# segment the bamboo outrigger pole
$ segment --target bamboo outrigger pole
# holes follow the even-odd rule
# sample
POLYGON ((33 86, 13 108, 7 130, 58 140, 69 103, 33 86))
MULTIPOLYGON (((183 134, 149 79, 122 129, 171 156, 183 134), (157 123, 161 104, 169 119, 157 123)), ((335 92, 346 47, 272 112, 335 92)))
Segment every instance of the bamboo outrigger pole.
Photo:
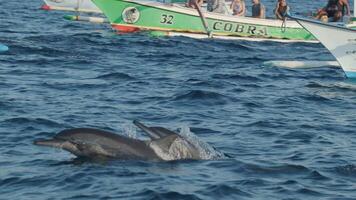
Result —
POLYGON ((209 28, 207 21, 202 11, 201 10, 200 6, 198 5, 197 0, 192 0, 194 1, 194 5, 199 14, 200 17, 202 21, 202 23, 206 31, 209 38, 212 38, 213 37, 213 33, 212 32, 209 28))

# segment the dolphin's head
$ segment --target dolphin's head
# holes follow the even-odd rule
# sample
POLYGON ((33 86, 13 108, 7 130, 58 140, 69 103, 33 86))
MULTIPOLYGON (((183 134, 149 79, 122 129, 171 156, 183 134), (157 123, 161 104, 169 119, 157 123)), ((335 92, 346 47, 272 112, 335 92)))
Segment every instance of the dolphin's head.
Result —
POLYGON ((46 146, 51 147, 58 148, 66 150, 70 152, 79 152, 77 145, 69 141, 56 138, 52 138, 54 139, 39 139, 34 141, 34 144, 37 145, 42 146, 46 146))
POLYGON ((60 132, 57 134, 51 139, 39 139, 34 141, 34 143, 35 145, 52 147, 66 150, 75 154, 78 152, 78 148, 75 141, 81 138, 79 137, 81 136, 77 130, 73 129, 69 129, 60 132))

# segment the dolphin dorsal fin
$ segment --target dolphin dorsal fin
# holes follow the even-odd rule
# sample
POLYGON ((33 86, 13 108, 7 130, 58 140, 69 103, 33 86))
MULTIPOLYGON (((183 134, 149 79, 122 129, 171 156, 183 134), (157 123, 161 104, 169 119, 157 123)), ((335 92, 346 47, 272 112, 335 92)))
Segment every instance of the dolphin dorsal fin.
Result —
POLYGON ((173 135, 177 135, 178 134, 174 132, 165 128, 161 127, 148 127, 136 120, 134 120, 133 123, 147 134, 152 140, 156 140, 167 136, 173 135))

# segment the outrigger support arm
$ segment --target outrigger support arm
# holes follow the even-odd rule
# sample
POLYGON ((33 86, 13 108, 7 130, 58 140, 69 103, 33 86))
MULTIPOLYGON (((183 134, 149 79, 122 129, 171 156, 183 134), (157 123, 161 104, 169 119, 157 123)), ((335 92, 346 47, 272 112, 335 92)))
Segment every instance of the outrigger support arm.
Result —
POLYGON ((209 28, 207 21, 200 7, 197 2, 197 0, 194 0, 194 5, 199 14, 200 18, 201 18, 202 22, 203 25, 209 38, 212 38, 213 37, 213 33, 212 32, 209 28))

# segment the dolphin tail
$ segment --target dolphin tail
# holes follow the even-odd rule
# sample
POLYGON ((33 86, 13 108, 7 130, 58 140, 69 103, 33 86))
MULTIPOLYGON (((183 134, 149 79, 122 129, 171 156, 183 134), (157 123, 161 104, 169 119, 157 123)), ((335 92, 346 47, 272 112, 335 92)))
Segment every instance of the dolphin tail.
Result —
POLYGON ((34 143, 36 145, 42 146, 46 146, 58 148, 62 148, 63 146, 63 144, 67 141, 56 139, 38 139, 40 140, 35 140, 34 143))
POLYGON ((174 132, 162 127, 148 127, 141 123, 137 120, 134 120, 133 123, 142 130, 146 133, 147 133, 150 138, 153 139, 160 139, 160 138, 172 135, 176 135, 178 134, 174 132))

